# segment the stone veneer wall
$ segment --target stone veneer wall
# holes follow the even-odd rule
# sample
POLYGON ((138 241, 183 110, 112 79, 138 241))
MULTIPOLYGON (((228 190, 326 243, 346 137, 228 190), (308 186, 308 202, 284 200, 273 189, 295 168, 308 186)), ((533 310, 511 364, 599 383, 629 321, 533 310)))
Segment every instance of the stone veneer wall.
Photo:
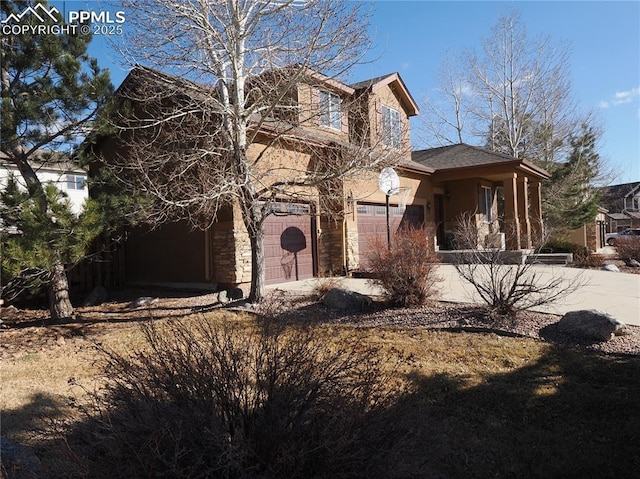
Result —
POLYGON ((236 278, 235 270, 236 256, 233 223, 232 221, 216 223, 211 230, 211 248, 213 268, 213 278, 219 284, 236 284, 236 278))
POLYGON ((346 223, 346 236, 347 258, 347 265, 349 270, 358 269, 360 264, 359 257, 358 232, 356 219, 350 216, 346 223))

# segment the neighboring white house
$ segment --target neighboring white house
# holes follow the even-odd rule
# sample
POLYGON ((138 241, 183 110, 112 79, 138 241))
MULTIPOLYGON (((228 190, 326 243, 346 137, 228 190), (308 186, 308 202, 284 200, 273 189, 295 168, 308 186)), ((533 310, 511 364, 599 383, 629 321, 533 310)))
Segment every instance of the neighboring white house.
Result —
MULTIPOLYGON (((60 153, 56 153, 60 158, 52 158, 45 160, 45 157, 51 156, 51 152, 42 152, 42 161, 32 163, 38 178, 43 184, 51 183, 57 186, 71 201, 72 210, 77 214, 81 212, 84 203, 88 196, 88 190, 86 182, 87 178, 87 173, 69 162, 64 160, 60 153)), ((13 175, 21 186, 26 190, 26 186, 17 167, 13 164, 9 163, 5 154, 0 151, 0 190, 4 190, 8 178, 13 175)))

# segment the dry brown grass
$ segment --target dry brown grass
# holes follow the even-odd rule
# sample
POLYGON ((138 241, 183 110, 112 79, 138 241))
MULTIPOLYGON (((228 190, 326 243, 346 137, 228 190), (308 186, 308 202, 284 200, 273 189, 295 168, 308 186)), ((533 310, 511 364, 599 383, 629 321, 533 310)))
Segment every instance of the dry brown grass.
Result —
MULTIPOLYGON (((459 333, 416 328, 377 328, 365 329, 366 340, 392 354, 389 367, 396 367, 399 359, 398 380, 407 387, 395 406, 403 419, 400 428, 410 440, 395 469, 398 477, 468 477, 471 470, 474 477, 633 477, 640 469, 640 358, 605 355, 560 347, 529 339, 505 337, 489 333, 459 333)), ((69 401, 81 402, 87 397, 78 383, 90 389, 100 385, 100 357, 94 345, 97 341, 120 353, 143 347, 141 331, 134 322, 106 322, 82 326, 33 326, 3 332, 3 357, 0 361, 2 384, 0 403, 2 410, 2 434, 32 448, 53 477, 83 477, 84 470, 73 462, 74 444, 67 447, 61 437, 51 437, 50 421, 74 414, 69 401), (9 349, 7 341, 21 346, 9 349)), ((326 335, 327 346, 339 348, 342 338, 354 335, 353 326, 318 326, 326 335)), ((238 321, 242 326, 251 322, 247 315, 225 312, 209 312, 222 321, 238 321)))

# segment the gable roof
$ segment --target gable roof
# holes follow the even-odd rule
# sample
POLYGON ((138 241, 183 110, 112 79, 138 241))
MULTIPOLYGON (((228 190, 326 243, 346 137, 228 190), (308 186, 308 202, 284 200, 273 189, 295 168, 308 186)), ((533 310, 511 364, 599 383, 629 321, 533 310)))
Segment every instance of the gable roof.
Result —
MULTIPOLYGON (((86 174, 86 171, 72 161, 69 153, 51 150, 39 149, 33 155, 28 162, 35 171, 47 171, 57 173, 69 173, 86 174)), ((17 170, 17 166, 12 162, 10 157, 4 152, 0 151, 0 169, 11 170, 17 170)))
POLYGON ((447 146, 415 151, 412 152, 412 160, 425 166, 430 167, 439 172, 444 171, 465 168, 472 168, 493 165, 505 165, 510 164, 514 166, 521 166, 541 177, 546 178, 551 177, 548 172, 527 160, 515 158, 511 156, 482 148, 461 143, 447 146))
POLYGON ((621 212, 624 208, 624 203, 623 199, 634 196, 640 188, 640 182, 631 182, 622 184, 606 186, 599 189, 600 193, 600 204, 605 207, 611 212, 621 212))
POLYGON ((388 85, 398 94, 408 116, 415 116, 420 112, 417 104, 410 93, 399 73, 395 72, 394 73, 388 74, 352 84, 351 86, 354 90, 359 91, 369 90, 374 93, 381 88, 388 85))

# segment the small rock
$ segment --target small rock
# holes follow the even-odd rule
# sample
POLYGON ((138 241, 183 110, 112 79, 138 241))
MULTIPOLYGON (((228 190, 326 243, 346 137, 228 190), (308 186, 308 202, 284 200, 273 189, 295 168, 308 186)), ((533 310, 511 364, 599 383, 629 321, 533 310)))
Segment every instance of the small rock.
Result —
POLYGON ((56 338, 56 343, 58 346, 62 346, 66 344, 66 340, 65 339, 62 335, 58 335, 56 338))
POLYGON ((618 267, 616 265, 610 264, 606 264, 602 266, 602 268, 603 270, 613 272, 618 272, 620 271, 618 267))
POLYGON ((143 306, 152 304, 158 301, 158 298, 154 297, 140 297, 133 301, 128 305, 128 308, 137 308, 143 306))
POLYGON ((625 262, 625 263, 628 267, 639 268, 640 266, 640 262, 634 259, 627 259, 625 262))
POLYGON ((221 290, 223 291, 218 292, 217 299, 219 303, 225 304, 230 301, 226 290, 221 290))
POLYGON ((101 285, 98 285, 92 289, 92 291, 88 294, 83 303, 83 306, 97 306, 103 303, 107 300, 109 292, 101 285))
POLYGON ((232 300, 238 300, 243 298, 244 297, 244 293, 242 289, 240 288, 233 288, 227 291, 228 297, 232 300))
POLYGON ((607 341, 612 339, 613 335, 627 335, 628 331, 625 324, 617 320, 607 313, 594 310, 581 310, 567 312, 557 324, 559 330, 575 337, 599 341, 607 341))
POLYGON ((372 299, 368 296, 352 291, 341 288, 332 288, 324 295, 322 301, 325 306, 332 309, 362 311, 370 307, 373 303, 372 299))

